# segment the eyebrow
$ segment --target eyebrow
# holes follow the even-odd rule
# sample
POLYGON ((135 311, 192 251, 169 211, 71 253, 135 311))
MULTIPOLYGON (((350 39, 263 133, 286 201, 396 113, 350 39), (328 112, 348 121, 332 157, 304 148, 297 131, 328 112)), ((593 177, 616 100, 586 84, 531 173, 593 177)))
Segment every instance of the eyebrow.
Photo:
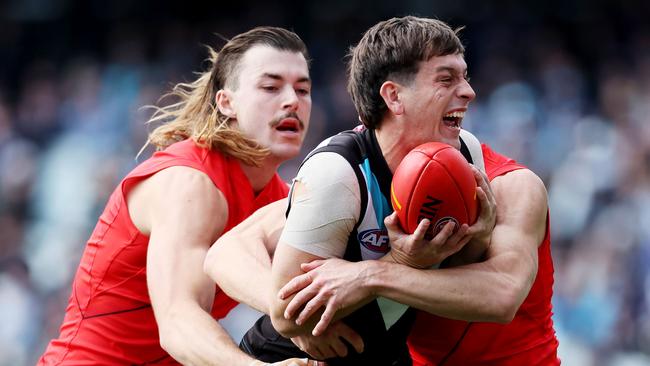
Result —
MULTIPOLYGON (((446 71, 453 74, 457 74, 458 72, 459 71, 455 68, 447 66, 440 66, 435 69, 436 74, 437 73, 438 73, 446 71)), ((462 73, 464 75, 468 74, 467 73, 467 69, 464 69, 462 73)))
MULTIPOLYGON (((285 79, 280 75, 278 74, 268 73, 263 73, 262 76, 262 78, 268 78, 276 80, 281 80, 285 79)), ((299 83, 304 82, 311 83, 311 79, 308 77, 302 77, 295 81, 299 83)))

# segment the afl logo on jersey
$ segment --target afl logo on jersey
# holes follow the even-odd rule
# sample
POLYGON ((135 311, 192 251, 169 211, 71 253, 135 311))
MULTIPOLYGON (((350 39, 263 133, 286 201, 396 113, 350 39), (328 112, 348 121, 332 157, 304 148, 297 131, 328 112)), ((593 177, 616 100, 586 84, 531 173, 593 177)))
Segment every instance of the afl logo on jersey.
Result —
POLYGON ((389 240, 388 235, 386 230, 376 229, 372 229, 358 233, 358 241, 366 248, 374 252, 386 253, 389 249, 389 240))

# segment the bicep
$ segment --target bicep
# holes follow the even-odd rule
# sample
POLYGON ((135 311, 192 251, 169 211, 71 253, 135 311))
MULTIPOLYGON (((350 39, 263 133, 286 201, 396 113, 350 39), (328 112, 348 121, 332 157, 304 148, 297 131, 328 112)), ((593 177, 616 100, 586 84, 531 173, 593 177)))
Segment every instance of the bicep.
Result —
POLYGON ((275 293, 293 278, 303 273, 300 266, 302 263, 306 263, 323 258, 316 255, 308 253, 280 241, 278 244, 272 267, 272 277, 275 293))
POLYGON ((205 174, 189 168, 176 167, 165 170, 151 178, 149 201, 151 207, 150 222, 151 232, 147 256, 147 279, 149 292, 154 310, 159 313, 171 310, 174 304, 186 301, 198 303, 204 310, 209 310, 214 296, 214 285, 209 278, 202 270, 205 256, 210 246, 222 231, 227 220, 227 205, 224 197, 205 174))
POLYGON ((493 180, 492 186, 497 204, 497 219, 487 256, 495 264, 502 267, 498 269, 529 280, 534 279, 537 269, 537 250, 546 233, 547 205, 546 191, 542 182, 535 174, 525 169, 511 172, 493 180))

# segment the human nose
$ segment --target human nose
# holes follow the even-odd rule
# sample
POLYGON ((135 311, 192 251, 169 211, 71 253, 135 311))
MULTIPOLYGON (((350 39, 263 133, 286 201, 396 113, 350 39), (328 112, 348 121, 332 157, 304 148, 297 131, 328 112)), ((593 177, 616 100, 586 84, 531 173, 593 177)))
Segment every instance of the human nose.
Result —
POLYGON ((476 95, 468 80, 463 80, 462 84, 459 89, 459 95, 462 99, 466 99, 469 102, 475 99, 476 95))
POLYGON ((296 92, 293 88, 289 87, 285 88, 285 92, 283 94, 283 100, 282 109, 295 112, 298 108, 299 104, 299 100, 298 96, 296 92))

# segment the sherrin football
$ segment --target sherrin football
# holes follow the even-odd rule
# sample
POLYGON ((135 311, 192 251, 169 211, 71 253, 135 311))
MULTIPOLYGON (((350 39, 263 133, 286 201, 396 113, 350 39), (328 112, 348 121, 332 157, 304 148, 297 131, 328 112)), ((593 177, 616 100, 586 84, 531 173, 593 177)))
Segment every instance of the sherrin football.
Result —
POLYGON ((478 213, 478 203, 476 193, 476 182, 469 164, 460 152, 452 146, 437 142, 430 142, 421 145, 409 152, 399 165, 394 173, 391 186, 391 200, 393 208, 397 213, 399 222, 403 230, 407 233, 413 233, 422 219, 426 218, 432 221, 425 237, 429 240, 438 233, 447 222, 451 221, 455 223, 454 231, 464 223, 471 225, 476 221, 478 213))

